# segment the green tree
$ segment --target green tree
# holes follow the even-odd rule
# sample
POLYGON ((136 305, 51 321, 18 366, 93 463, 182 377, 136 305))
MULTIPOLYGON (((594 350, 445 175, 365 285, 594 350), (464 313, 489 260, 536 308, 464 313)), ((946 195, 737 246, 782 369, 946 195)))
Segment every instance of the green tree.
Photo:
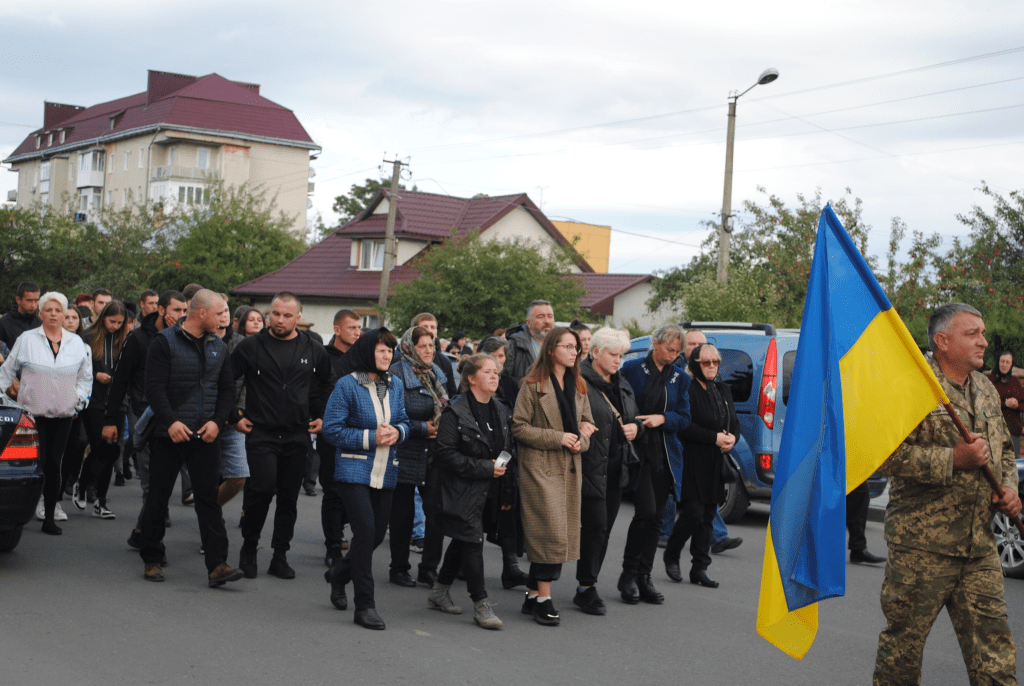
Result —
MULTIPOLYGON (((363 185, 353 184, 350 189, 349 193, 337 196, 332 206, 332 210, 340 215, 339 225, 344 225, 365 209, 372 198, 383 187, 390 188, 390 180, 375 180, 368 177, 363 185)), ((407 190, 403 184, 399 183, 398 190, 407 190)), ((415 184, 411 190, 417 191, 415 184)))
POLYGON ((558 247, 549 249, 527 240, 482 241, 477 231, 462 237, 455 235, 427 251, 410 265, 421 273, 421 277, 407 283, 396 284, 385 315, 400 332, 416 313, 428 311, 436 315, 440 331, 449 335, 457 329, 465 331, 471 338, 481 337, 500 327, 507 327, 524 321, 526 309, 531 301, 541 298, 551 300, 556 320, 568 321, 580 314, 579 300, 585 293, 581 279, 568 276, 575 257, 569 249, 558 247))

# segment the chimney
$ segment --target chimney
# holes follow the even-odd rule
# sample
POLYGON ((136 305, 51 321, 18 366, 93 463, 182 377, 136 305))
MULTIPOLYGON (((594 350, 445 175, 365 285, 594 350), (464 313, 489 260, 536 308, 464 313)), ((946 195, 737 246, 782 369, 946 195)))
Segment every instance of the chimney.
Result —
POLYGON ((176 91, 177 91, 197 81, 199 77, 148 70, 147 99, 147 105, 157 101, 176 91))
POLYGON ((44 130, 49 130, 54 128, 59 124, 69 119, 79 112, 85 109, 85 107, 47 102, 44 101, 44 121, 43 126, 44 130))

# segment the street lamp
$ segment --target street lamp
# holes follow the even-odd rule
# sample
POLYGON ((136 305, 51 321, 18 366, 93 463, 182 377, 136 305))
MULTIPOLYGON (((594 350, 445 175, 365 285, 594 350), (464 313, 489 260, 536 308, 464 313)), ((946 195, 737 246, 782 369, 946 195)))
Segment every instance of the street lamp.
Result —
POLYGON ((719 242, 717 281, 724 285, 728 284, 728 267, 730 244, 730 238, 733 228, 733 219, 731 213, 731 204, 733 165, 733 156, 737 99, 757 86, 769 84, 778 78, 780 72, 772 67, 762 72, 756 83, 741 93, 730 97, 728 119, 725 176, 719 242))

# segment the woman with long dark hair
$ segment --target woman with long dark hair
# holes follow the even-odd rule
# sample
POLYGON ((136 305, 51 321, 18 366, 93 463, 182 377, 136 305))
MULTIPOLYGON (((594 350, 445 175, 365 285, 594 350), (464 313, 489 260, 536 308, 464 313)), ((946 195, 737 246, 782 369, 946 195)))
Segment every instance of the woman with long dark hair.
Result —
POLYGON ((39 452, 44 474, 44 513, 42 529, 47 534, 60 535, 62 530, 55 522, 55 511, 61 488, 61 467, 62 457, 72 424, 72 416, 88 405, 91 380, 90 352, 78 336, 63 329, 62 324, 68 300, 61 294, 49 291, 40 298, 39 304, 42 326, 24 332, 17 340, 0 370, 0 391, 8 391, 20 373, 16 400, 34 417, 39 443, 39 452))
POLYGON ((474 603, 474 620, 485 629, 499 629, 504 625, 490 608, 483 573, 484 515, 492 485, 506 473, 506 466, 496 463, 502 452, 512 454, 511 413, 508 407, 494 398, 500 373, 495 360, 488 354, 477 354, 465 359, 462 369, 460 393, 445 410, 441 418, 433 460, 440 470, 433 525, 441 534, 452 538, 428 600, 429 605, 449 614, 461 614, 461 609, 451 600, 450 588, 459 570, 463 571, 470 596, 474 603))
POLYGON ((325 409, 322 434, 333 445, 337 446, 335 472, 336 486, 341 495, 353 534, 349 552, 324 574, 331 587, 330 601, 338 609, 347 610, 346 584, 351 580, 354 586, 355 622, 368 629, 383 630, 386 626, 375 609, 372 553, 383 540, 389 521, 393 494, 398 475, 395 446, 409 438, 409 423, 406 415, 403 384, 394 382, 389 371, 397 338, 387 329, 383 327, 364 333, 348 350, 346 357, 351 357, 353 371, 337 382, 325 409))
POLYGON ((551 600, 551 583, 559 578, 562 564, 579 559, 582 470, 581 453, 589 448, 591 435, 595 430, 586 385, 581 376, 579 366, 580 340, 577 332, 557 326, 547 334, 534 363, 522 381, 513 419, 513 434, 517 440, 521 469, 521 498, 526 547, 530 565, 528 589, 522 612, 532 615, 539 624, 553 626, 560 622, 560 617, 551 600))
MULTIPOLYGON (((90 488, 95 487, 96 499, 93 505, 93 516, 102 519, 113 519, 117 516, 107 507, 106 497, 115 463, 121 451, 115 435, 113 442, 108 442, 102 435, 107 394, 122 347, 128 335, 126 309, 120 301, 111 300, 103 309, 95 321, 85 332, 85 339, 91 350, 93 373, 93 381, 89 405, 81 414, 82 421, 89 443, 90 453, 83 462, 81 473, 73 494, 73 503, 80 510, 85 510, 90 488)), ((114 426, 123 426, 126 414, 120 413, 118 423, 114 426)))
POLYGON ((722 472, 724 455, 732 449, 738 439, 739 423, 729 386, 716 380, 721 362, 720 352, 712 344, 703 344, 696 347, 691 354, 688 365, 694 380, 688 389, 692 421, 681 433, 685 458, 682 473, 678 517, 664 553, 667 575, 676 582, 681 581, 680 556, 686 541, 692 538, 690 549, 692 560, 689 576, 691 583, 717 589, 719 583, 708 576, 707 569, 710 564, 711 527, 717 508, 726 499, 722 472))
MULTIPOLYGON (((433 362, 435 352, 434 337, 426 328, 417 326, 407 329, 398 346, 398 359, 390 368, 392 378, 404 387, 405 408, 410 428, 409 438, 397 448, 398 476, 391 508, 389 532, 391 559, 389 578, 392 583, 406 587, 416 587, 416 581, 410 574, 411 565, 409 561, 415 511, 415 495, 417 487, 424 488, 427 476, 428 461, 436 441, 441 414, 449 399, 445 388, 446 378, 439 366, 433 362)), ((423 496, 429 500, 434 495, 428 492, 423 496)), ((426 527, 432 527, 433 523, 427 520, 426 527)))

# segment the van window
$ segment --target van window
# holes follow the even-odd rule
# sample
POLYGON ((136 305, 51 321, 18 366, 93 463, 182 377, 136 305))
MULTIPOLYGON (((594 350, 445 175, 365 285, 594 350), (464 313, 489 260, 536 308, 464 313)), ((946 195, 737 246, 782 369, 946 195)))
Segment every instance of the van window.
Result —
POLYGON ((722 359, 720 370, 720 379, 729 385, 735 403, 741 403, 747 401, 751 395, 753 383, 753 362, 749 355, 740 350, 730 349, 719 349, 722 359))
POLYGON ((796 351, 789 351, 784 354, 783 358, 782 381, 782 401, 783 405, 788 405, 788 401, 795 360, 796 351))

